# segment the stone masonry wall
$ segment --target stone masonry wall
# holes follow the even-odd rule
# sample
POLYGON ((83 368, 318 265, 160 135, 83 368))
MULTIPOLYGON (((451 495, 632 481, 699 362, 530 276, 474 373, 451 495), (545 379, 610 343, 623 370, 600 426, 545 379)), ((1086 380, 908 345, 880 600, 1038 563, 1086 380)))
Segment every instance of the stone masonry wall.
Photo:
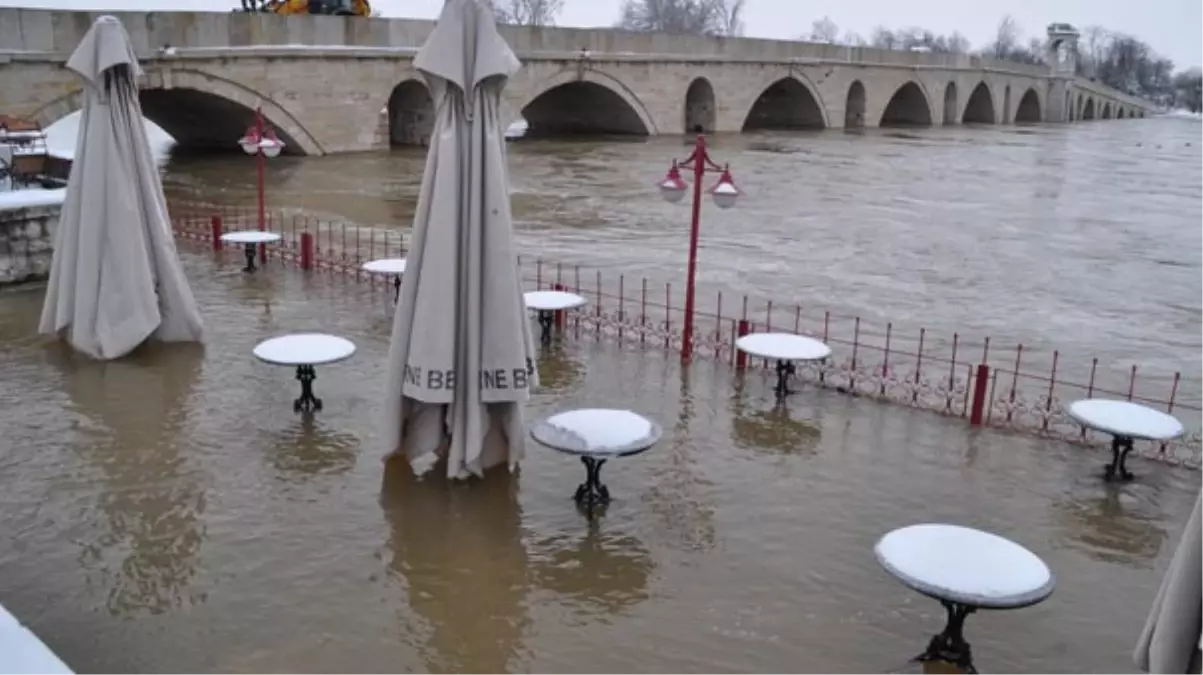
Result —
POLYGON ((54 235, 58 224, 61 209, 61 205, 41 205, 18 208, 0 208, 0 285, 6 285, 46 279, 49 275, 51 266, 54 235))

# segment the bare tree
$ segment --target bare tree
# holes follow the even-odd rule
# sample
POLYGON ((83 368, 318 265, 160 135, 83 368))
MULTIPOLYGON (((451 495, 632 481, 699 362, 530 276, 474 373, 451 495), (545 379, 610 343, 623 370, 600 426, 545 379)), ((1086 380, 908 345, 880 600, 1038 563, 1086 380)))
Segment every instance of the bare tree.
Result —
POLYGON ((622 29, 646 32, 659 32, 679 34, 704 34, 709 35, 724 34, 725 20, 723 12, 728 3, 718 0, 625 0, 618 25, 622 29))
POLYGON ((743 34, 744 26, 742 19, 743 10, 745 5, 745 0, 718 0, 720 19, 720 26, 722 30, 722 34, 730 37, 735 36, 739 36, 743 34))
POLYGON ((868 43, 860 34, 853 31, 847 31, 844 35, 842 42, 847 45, 854 47, 863 47, 868 45, 868 43))
POLYGON ((893 31, 881 26, 877 26, 873 31, 870 38, 870 46, 881 49, 896 49, 898 41, 893 31))
POLYGON ((965 36, 955 31, 947 37, 946 41, 948 52, 955 54, 964 54, 969 52, 971 47, 969 40, 965 36))
POLYGON ((997 28, 995 40, 986 48, 987 54, 998 59, 1007 59, 1016 49, 1020 33, 1020 28, 1012 16, 1006 14, 1000 22, 997 28))
POLYGON ((497 20, 504 23, 533 26, 543 26, 554 25, 555 18, 563 8, 564 0, 492 0, 492 6, 497 20))
POLYGON ((809 39, 814 42, 823 43, 836 43, 839 35, 839 27, 827 16, 822 17, 824 18, 813 21, 809 39))
POLYGON ((1082 45, 1084 49, 1083 55, 1087 73, 1092 76, 1096 75, 1098 66, 1104 59, 1108 47, 1112 39, 1111 33, 1101 26, 1094 25, 1085 27, 1082 32, 1082 45))
POLYGON ((686 34, 697 34, 727 36, 737 36, 743 33, 742 15, 747 0, 625 0, 617 27, 629 30, 686 34))

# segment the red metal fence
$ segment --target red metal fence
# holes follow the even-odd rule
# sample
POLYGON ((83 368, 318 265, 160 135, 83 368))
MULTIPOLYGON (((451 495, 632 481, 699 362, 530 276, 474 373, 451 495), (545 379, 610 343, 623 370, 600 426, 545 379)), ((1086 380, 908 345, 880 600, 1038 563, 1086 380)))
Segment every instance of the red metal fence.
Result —
MULTIPOLYGON (((720 293, 711 298, 698 297, 693 341, 693 356, 730 363, 734 368, 765 367, 771 364, 736 352, 735 339, 748 332, 773 330, 812 335, 831 345, 834 356, 823 363, 799 365, 798 376, 849 395, 906 405, 964 419, 970 423, 1096 445, 1107 439, 1070 420, 1064 406, 1080 398, 1099 397, 1131 400, 1178 415, 1189 431, 1182 439, 1166 443, 1138 442, 1136 452, 1150 459, 1197 468, 1201 465, 1200 408, 1197 395, 1184 401, 1180 372, 1168 377, 1143 374, 1135 364, 1119 372, 1096 360, 1068 363, 1059 352, 1039 353, 1020 345, 1003 348, 987 339, 973 343, 960 334, 936 335, 922 328, 905 333, 893 324, 869 326, 862 318, 720 293)), ((605 339, 634 348, 682 349, 683 289, 621 274, 603 277, 603 271, 520 256, 519 262, 526 283, 535 289, 560 288, 585 296, 590 303, 562 318, 567 333, 574 338, 605 339)), ((361 271, 361 264, 373 259, 404 256, 404 241, 400 233, 322 221, 301 215, 290 217, 270 212, 267 229, 280 233, 283 239, 260 252, 304 270, 344 275, 384 288, 390 279, 361 271)), ((219 251, 221 232, 257 227, 254 211, 180 203, 171 207, 177 238, 206 244, 219 251)))

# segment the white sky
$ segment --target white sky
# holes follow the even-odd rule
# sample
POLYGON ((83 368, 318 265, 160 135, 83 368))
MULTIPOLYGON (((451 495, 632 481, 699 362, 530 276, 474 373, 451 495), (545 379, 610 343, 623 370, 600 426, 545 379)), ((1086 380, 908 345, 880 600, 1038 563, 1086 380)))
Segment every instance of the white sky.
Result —
MULTIPOLYGON (((1095 24, 1134 35, 1183 68, 1203 64, 1203 0, 1010 0, 1004 3, 983 3, 966 0, 791 0, 746 0, 745 30, 747 36, 790 39, 809 32, 812 21, 828 15, 843 30, 853 30, 867 37, 876 25, 896 28, 919 26, 941 34, 959 30, 976 46, 989 42, 1001 17, 1010 12, 1028 36, 1039 36, 1049 22, 1067 22, 1080 27, 1095 24)), ((225 11, 237 4, 235 0, 0 0, 0 5, 66 9, 195 10, 225 11)), ((621 0, 567 0, 558 24, 568 26, 610 26, 617 18, 621 0)), ((443 0, 372 0, 373 7, 386 16, 435 18, 443 0)))

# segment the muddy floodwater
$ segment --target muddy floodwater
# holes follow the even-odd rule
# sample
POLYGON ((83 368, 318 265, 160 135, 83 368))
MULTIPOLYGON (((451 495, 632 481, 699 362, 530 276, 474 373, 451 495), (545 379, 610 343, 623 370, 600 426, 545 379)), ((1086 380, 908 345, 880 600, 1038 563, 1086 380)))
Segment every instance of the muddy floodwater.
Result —
MULTIPOLYGON (((47 346, 34 335, 42 289, 29 287, 0 292, 0 598, 78 672, 225 671, 883 672, 902 669, 944 622, 940 606, 902 587, 878 567, 871 550, 878 537, 896 527, 924 521, 956 522, 1010 536, 1042 557, 1058 577, 1056 593, 1038 607, 970 616, 967 630, 979 668, 988 672, 1128 672, 1130 654, 1199 487, 1198 472, 1133 460, 1137 481, 1114 487, 1098 479, 1104 456, 1062 443, 970 429, 963 421, 806 388, 774 413, 771 377, 757 370, 739 378, 726 365, 702 363, 683 373, 673 354, 567 339, 540 357, 543 385, 529 407, 530 418, 575 406, 627 406, 659 421, 666 437, 651 453, 608 465, 603 475, 616 499, 603 520, 590 526, 569 500, 584 474, 580 464, 532 445, 519 474, 456 487, 385 471, 376 439, 391 312, 391 293, 335 277, 279 268, 246 277, 237 250, 222 257, 185 247, 183 261, 209 325, 208 349, 157 348, 116 364, 85 363, 47 346), (360 346, 352 360, 318 369, 315 387, 326 408, 309 420, 291 411, 299 389, 291 371, 255 362, 250 351, 258 341, 285 331, 338 332, 360 346)), ((1197 245, 1165 253, 1197 257, 1197 245)))
MULTIPOLYGON (((988 335, 1001 364, 1003 351, 1024 344, 1026 370, 1047 374, 1053 350, 1060 351, 1060 375, 1085 384, 1091 359, 1099 358, 1100 386, 1126 393, 1131 365, 1140 366, 1136 395, 1166 401, 1175 370, 1184 374, 1178 400, 1199 406, 1203 324, 1203 164, 1199 121, 1167 118, 1105 121, 1070 125, 963 127, 842 133, 763 133, 715 137, 712 155, 728 163, 745 196, 734 210, 704 209, 698 275, 700 304, 711 305, 717 291, 723 291, 729 313, 745 292, 786 308, 799 304, 809 313, 809 330, 820 329, 823 310, 864 317, 866 329, 881 335, 891 321, 897 338, 914 342, 921 326, 927 329, 928 346, 948 342, 953 334, 978 345, 988 335)), ((647 140, 525 141, 511 144, 510 164, 520 252, 601 269, 610 280, 622 273, 680 287, 685 277, 689 204, 666 205, 654 191, 672 159, 689 153, 681 136, 647 140)), ((424 159, 422 149, 397 149, 391 152, 277 160, 267 165, 268 204, 273 210, 400 230, 410 227, 424 159)), ((222 157, 176 157, 167 166, 166 182, 171 197, 246 206, 255 204, 254 162, 236 154, 222 157)))

